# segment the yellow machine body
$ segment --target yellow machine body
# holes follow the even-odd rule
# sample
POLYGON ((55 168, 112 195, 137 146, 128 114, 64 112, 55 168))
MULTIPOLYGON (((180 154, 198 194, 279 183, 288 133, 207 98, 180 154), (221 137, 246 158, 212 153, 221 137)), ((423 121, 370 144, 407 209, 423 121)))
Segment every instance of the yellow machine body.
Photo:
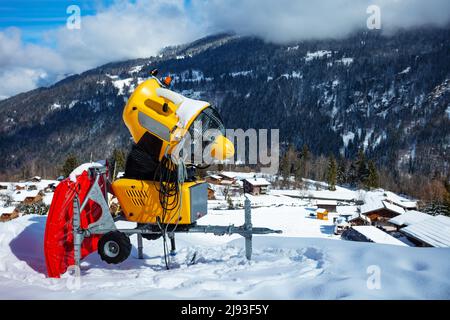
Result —
MULTIPOLYGON (((160 82, 156 78, 152 77, 139 85, 130 97, 124 109, 123 115, 123 119, 132 136, 135 143, 138 143, 146 132, 148 132, 162 140, 163 143, 160 151, 159 160, 166 154, 170 155, 174 148, 180 141, 199 114, 211 105, 208 102, 190 99, 179 94, 162 87, 160 82)), ((224 160, 234 155, 234 148, 233 143, 223 136, 219 139, 221 146, 213 145, 213 149, 216 153, 211 156, 219 160, 224 160)))
MULTIPOLYGON (((184 138, 196 119, 211 105, 207 102, 191 99, 168 89, 154 76, 139 85, 130 97, 123 111, 123 119, 131 134, 136 145, 141 143, 147 147, 146 152, 150 152, 160 163, 166 159, 174 159, 178 151, 177 147, 183 147, 185 142, 184 138), (152 145, 146 144, 149 134, 157 138, 158 144, 152 145)), ((129 221, 145 224, 155 224, 159 221, 164 224, 176 224, 187 225, 192 224, 199 218, 207 213, 207 184, 201 181, 189 182, 183 182, 175 188, 179 191, 177 196, 163 195, 169 198, 161 201, 161 183, 168 183, 163 181, 149 181, 145 179, 138 180, 138 174, 116 180, 112 184, 112 191, 119 201, 124 217, 129 221), (169 204, 164 211, 161 202, 169 202, 169 204), (174 208, 169 207, 171 203, 177 204, 174 208)), ((234 155, 234 146, 224 135, 223 130, 210 141, 210 152, 213 159, 224 160, 234 155)), ((146 163, 138 165, 145 166, 146 163)))
MULTIPOLYGON (((173 224, 188 225, 193 223, 198 219, 207 214, 207 184, 201 181, 193 182, 186 182, 181 185, 180 189, 178 205, 167 212, 163 221, 163 210, 160 203, 159 192, 159 181, 147 181, 121 178, 112 183, 112 188, 115 195, 118 199, 124 215, 128 221, 147 224, 156 224, 158 216, 162 224, 173 224)), ((174 200, 172 196, 168 200, 169 203, 174 200)))

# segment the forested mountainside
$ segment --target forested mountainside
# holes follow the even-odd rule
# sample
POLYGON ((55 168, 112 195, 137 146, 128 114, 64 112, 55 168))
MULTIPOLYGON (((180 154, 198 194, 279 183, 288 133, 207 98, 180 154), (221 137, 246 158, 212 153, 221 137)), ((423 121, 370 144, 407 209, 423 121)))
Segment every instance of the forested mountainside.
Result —
POLYGON ((450 29, 422 28, 383 36, 378 32, 359 32, 345 39, 314 40, 282 45, 269 43, 256 38, 224 34, 208 37, 186 45, 164 49, 159 56, 108 64, 78 75, 73 75, 50 87, 38 89, 0 101, 0 173, 5 177, 25 171, 29 174, 57 175, 58 167, 70 152, 84 160, 109 157, 115 148, 127 149, 131 143, 130 136, 122 120, 122 111, 127 98, 134 88, 147 77, 153 68, 158 68, 161 75, 171 74, 174 78, 173 89, 192 97, 209 101, 220 110, 227 128, 279 128, 283 146, 290 144, 300 148, 306 144, 314 155, 327 155, 331 153, 338 157, 355 158, 360 148, 379 166, 406 173, 432 175, 438 172, 444 176, 449 173, 450 153, 450 29))

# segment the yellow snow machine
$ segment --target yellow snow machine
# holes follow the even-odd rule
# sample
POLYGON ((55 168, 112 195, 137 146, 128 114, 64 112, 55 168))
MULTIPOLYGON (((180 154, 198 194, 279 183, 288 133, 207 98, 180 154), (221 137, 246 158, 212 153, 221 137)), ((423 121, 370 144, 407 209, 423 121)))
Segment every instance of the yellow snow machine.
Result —
POLYGON ((157 79, 157 70, 153 70, 151 77, 138 86, 128 100, 123 112, 123 119, 132 136, 134 143, 127 158, 124 175, 110 184, 107 163, 93 163, 80 166, 56 188, 48 216, 44 242, 48 276, 59 277, 71 265, 80 266, 80 260, 96 250, 103 261, 115 264, 120 263, 129 257, 132 247, 129 236, 137 233, 139 259, 143 257, 143 238, 150 240, 163 239, 166 264, 168 268, 166 238, 170 239, 171 253, 175 253, 175 233, 180 232, 212 233, 217 235, 238 234, 246 238, 246 256, 250 260, 252 234, 264 234, 280 232, 265 228, 253 228, 251 222, 250 201, 246 200, 245 209, 245 224, 241 226, 202 226, 197 224, 197 220, 207 214, 207 184, 196 176, 197 169, 204 168, 203 157, 198 161, 192 158, 193 150, 199 150, 213 161, 222 161, 234 156, 234 144, 225 137, 225 129, 219 114, 208 102, 191 99, 169 89, 171 78, 157 79), (116 197, 120 206, 120 215, 114 219, 109 210, 108 192, 116 197), (137 223, 136 228, 119 230, 115 223, 120 219, 137 223))

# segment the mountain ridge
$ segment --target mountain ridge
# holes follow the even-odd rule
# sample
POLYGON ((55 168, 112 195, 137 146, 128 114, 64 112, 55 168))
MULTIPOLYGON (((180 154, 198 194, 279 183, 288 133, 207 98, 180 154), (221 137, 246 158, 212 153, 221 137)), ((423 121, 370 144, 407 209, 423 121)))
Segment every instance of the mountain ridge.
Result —
POLYGON ((379 33, 361 32, 342 40, 312 40, 286 44, 267 43, 257 38, 226 34, 214 35, 180 46, 164 48, 158 56, 110 63, 64 79, 47 88, 40 88, 0 101, 0 147, 4 155, 0 161, 0 172, 5 176, 16 174, 26 166, 34 173, 55 175, 55 163, 60 163, 69 152, 77 153, 82 159, 92 155, 99 158, 109 156, 114 148, 128 148, 130 143, 129 135, 122 121, 121 114, 127 97, 136 85, 145 79, 153 68, 158 68, 162 74, 171 74, 174 79, 173 89, 189 96, 210 101, 220 110, 227 126, 231 128, 281 128, 280 137, 285 144, 291 143, 300 147, 307 143, 314 154, 333 154, 352 158, 361 147, 381 165, 405 172, 431 174, 437 169, 445 175, 449 172, 450 120, 450 29, 424 28, 412 31, 403 31, 391 36, 385 36, 379 33))

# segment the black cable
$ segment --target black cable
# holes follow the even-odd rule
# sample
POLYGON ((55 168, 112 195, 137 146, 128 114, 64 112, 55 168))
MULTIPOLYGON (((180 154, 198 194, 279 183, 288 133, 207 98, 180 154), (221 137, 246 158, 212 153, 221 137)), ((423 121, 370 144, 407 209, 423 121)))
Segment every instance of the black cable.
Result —
POLYGON ((159 186, 156 184, 156 188, 159 194, 159 199, 163 212, 161 218, 157 220, 158 227, 159 227, 162 234, 163 242, 164 257, 166 269, 169 269, 167 239, 167 228, 170 221, 165 222, 168 212, 172 211, 178 207, 180 201, 179 194, 179 189, 180 187, 178 181, 177 167, 169 158, 164 156, 155 172, 155 181, 159 181, 159 186))

